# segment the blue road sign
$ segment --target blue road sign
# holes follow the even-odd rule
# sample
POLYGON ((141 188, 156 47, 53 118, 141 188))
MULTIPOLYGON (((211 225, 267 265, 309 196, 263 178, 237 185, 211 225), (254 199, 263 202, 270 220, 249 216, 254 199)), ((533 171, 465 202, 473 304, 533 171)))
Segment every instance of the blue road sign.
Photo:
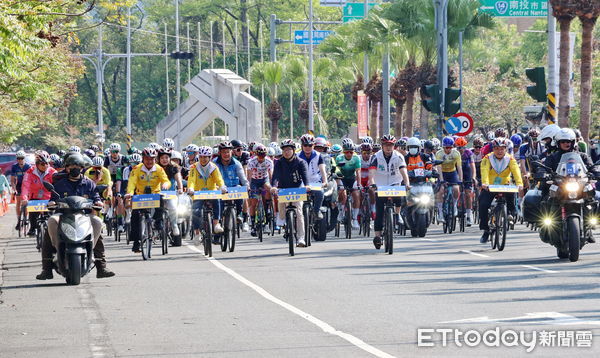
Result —
POLYGON ((462 124, 460 118, 455 117, 451 117, 446 120, 445 124, 445 128, 448 133, 452 135, 457 133, 461 131, 462 129, 462 124))
MULTIPOLYGON (((310 35, 308 30, 304 31, 305 30, 296 30, 294 37, 294 43, 298 45, 310 45, 309 38, 310 35)), ((324 41, 324 39, 332 33, 332 31, 326 30, 313 30, 313 45, 317 45, 324 41)))

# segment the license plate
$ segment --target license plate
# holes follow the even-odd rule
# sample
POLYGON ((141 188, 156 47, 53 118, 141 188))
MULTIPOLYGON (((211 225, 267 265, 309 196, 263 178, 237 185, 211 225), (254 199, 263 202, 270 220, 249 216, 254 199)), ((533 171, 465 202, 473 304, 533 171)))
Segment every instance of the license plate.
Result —
POLYGON ((163 199, 167 200, 176 199, 177 197, 177 192, 175 191, 161 191, 161 196, 162 194, 163 199))
POLYGON ((207 190, 203 191, 198 191, 194 192, 193 199, 194 200, 213 200, 222 199, 222 195, 221 191, 217 190, 207 190))
POLYGON ((248 190, 246 186, 240 186, 236 187, 228 187, 227 189, 227 193, 223 195, 223 200, 231 200, 248 199, 248 190))
POLYGON ((144 194, 140 195, 134 195, 132 198, 132 210, 159 208, 160 206, 160 194, 144 194))
POLYGON ((307 194, 306 188, 292 188, 290 189, 280 189, 278 193, 278 202, 283 203, 303 201, 307 200, 307 194))
POLYGON ((406 195, 406 190, 405 186, 378 186, 377 189, 377 196, 380 197, 405 197, 406 195))
POLYGON ((47 212, 49 208, 47 208, 49 200, 29 200, 27 206, 27 212, 47 212))
POLYGON ((490 192, 499 193, 513 193, 518 192, 518 190, 517 186, 511 185, 489 185, 489 188, 488 186, 490 192))

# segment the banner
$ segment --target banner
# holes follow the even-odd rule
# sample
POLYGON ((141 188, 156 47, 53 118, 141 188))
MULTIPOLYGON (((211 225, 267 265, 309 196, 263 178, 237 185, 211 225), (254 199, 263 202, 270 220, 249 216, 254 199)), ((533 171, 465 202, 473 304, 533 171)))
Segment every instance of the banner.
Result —
POLYGON ((357 98, 357 104, 358 126, 358 138, 364 137, 368 135, 368 102, 366 94, 362 91, 358 91, 357 98))

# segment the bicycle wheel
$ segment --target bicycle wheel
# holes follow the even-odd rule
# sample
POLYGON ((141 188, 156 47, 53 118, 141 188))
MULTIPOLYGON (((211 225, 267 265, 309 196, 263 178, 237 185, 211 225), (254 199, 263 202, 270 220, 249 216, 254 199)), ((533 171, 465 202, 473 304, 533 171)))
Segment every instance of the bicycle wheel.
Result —
POLYGON ((126 241, 126 245, 129 245, 130 241, 130 223, 126 223, 124 226, 125 236, 126 241))
POLYGON ((167 211, 163 211, 163 226, 161 230, 160 229, 160 234, 162 250, 162 255, 168 254, 169 235, 171 234, 171 224, 168 216, 166 212, 167 211))
POLYGON ((286 210, 286 219, 285 234, 288 242, 289 250, 289 255, 294 257, 294 253, 296 241, 295 236, 296 238, 295 227, 295 210, 286 210))
POLYGON ((345 213, 344 221, 345 237, 347 239, 351 239, 352 235, 352 201, 350 193, 347 197, 346 204, 344 209, 345 213))
POLYGON ((205 250, 206 252, 207 250, 206 256, 207 254, 210 258, 213 255, 212 250, 213 228, 212 215, 211 211, 206 214, 206 231, 207 237, 204 239, 206 243, 205 250))
POLYGON ((22 214, 21 227, 20 227, 22 235, 22 237, 27 237, 27 235, 29 228, 29 223, 27 211, 24 207, 21 212, 22 214))
POLYGON ((492 249, 496 249, 497 245, 498 245, 498 241, 496 224, 495 209, 494 210, 490 210, 490 216, 489 224, 488 224, 491 231, 490 234, 490 238, 489 236, 491 247, 492 249))
POLYGON ((141 225, 145 228, 142 231, 142 236, 141 249, 143 260, 147 260, 151 258, 152 236, 153 235, 152 230, 152 225, 151 221, 144 217, 142 217, 142 223, 141 225))
POLYGON ((231 217, 232 226, 231 234, 228 241, 229 248, 229 252, 234 252, 236 240, 236 237, 239 237, 239 226, 237 220, 237 213, 235 209, 231 209, 230 217, 231 217))
POLYGON ((120 234, 118 222, 118 218, 117 217, 113 217, 112 222, 114 235, 115 237, 115 241, 119 242, 120 240, 120 234))
POLYGON ((496 225, 498 233, 497 232, 498 242, 498 251, 503 251, 505 247, 507 231, 508 231, 508 226, 507 209, 505 205, 501 205, 501 206, 497 208, 497 214, 496 225))
POLYGON ((18 236, 19 238, 22 237, 22 227, 23 223, 22 218, 22 214, 18 216, 18 228, 20 228, 16 231, 18 231, 18 236))
POLYGON ((224 231, 222 235, 221 236, 220 245, 222 253, 223 252, 227 251, 229 239, 234 229, 232 223, 230 219, 231 213, 231 209, 227 208, 223 214, 223 227, 224 231))
POLYGON ((307 246, 311 246, 312 226, 311 206, 308 203, 304 203, 302 209, 304 219, 305 241, 307 246))
POLYGON ((384 238, 385 242, 385 250, 388 254, 392 254, 393 252, 393 218, 394 212, 393 208, 390 207, 386 209, 385 218, 386 218, 384 238))
POLYGON ((39 251, 37 252, 41 251, 41 247, 43 238, 45 233, 44 232, 43 224, 41 223, 38 224, 38 228, 36 231, 36 249, 39 251))

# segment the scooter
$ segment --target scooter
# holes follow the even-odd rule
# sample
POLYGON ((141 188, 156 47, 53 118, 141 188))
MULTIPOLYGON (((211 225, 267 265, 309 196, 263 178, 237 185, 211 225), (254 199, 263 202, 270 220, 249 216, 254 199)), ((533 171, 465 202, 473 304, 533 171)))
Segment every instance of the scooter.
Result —
POLYGON ((330 180, 327 185, 327 188, 324 192, 324 198, 320 210, 323 215, 323 219, 317 221, 316 226, 315 241, 325 241, 327 233, 333 230, 337 223, 338 212, 337 209, 337 205, 332 205, 333 201, 333 197, 334 193, 337 193, 337 185, 335 180, 330 180))
MULTIPOLYGON (((89 273, 93 266, 93 230, 91 220, 92 210, 101 210, 101 207, 94 206, 92 200, 79 196, 72 196, 56 200, 54 205, 47 208, 61 214, 59 221, 58 228, 59 246, 53 262, 55 270, 66 279, 67 285, 78 285, 82 277, 89 273)), ((59 196, 51 183, 45 182, 43 184, 45 188, 56 196, 59 196)))
POLYGON ((427 170, 415 174, 411 170, 410 175, 411 179, 416 178, 421 179, 412 184, 407 199, 408 204, 404 211, 404 216, 410 230, 412 237, 425 237, 429 226, 431 222, 431 212, 435 202, 433 186, 427 179, 438 176, 435 171, 427 170))

